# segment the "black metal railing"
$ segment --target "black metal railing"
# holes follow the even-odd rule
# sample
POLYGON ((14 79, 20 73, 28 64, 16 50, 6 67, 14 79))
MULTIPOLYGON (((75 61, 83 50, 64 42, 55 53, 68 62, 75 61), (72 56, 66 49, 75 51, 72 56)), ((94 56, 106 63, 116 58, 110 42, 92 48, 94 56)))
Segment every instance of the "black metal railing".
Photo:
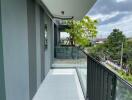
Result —
POLYGON ((89 98, 89 100, 132 100, 132 85, 127 82, 127 81, 123 79, 115 73, 109 69, 107 68, 99 62, 92 58, 91 56, 87 55, 87 98, 89 98))
POLYGON ((116 86, 116 75, 111 71, 101 64, 91 57, 87 55, 87 66, 88 64, 87 69, 87 98, 89 98, 89 100, 115 100, 116 86))

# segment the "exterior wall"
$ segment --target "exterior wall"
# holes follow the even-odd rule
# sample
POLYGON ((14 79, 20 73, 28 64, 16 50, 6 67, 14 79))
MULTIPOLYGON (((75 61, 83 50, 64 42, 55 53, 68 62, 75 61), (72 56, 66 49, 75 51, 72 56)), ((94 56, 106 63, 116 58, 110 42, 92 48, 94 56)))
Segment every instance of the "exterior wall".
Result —
POLYGON ((37 4, 36 5, 36 44, 37 48, 36 46, 37 54, 37 87, 39 88, 40 85, 43 80, 44 80, 45 76, 45 63, 44 65, 45 61, 45 51, 44 53, 45 49, 44 44, 45 40, 44 37, 45 39, 44 28, 44 14, 45 14, 43 9, 37 4))
MULTIPOLYGON (((6 100, 29 100, 29 68, 28 49, 28 35, 27 16, 27 1, 25 0, 1 0, 1 10, 2 24, 2 28, 3 46, 4 64, 5 80, 6 98, 6 100)), ((4 100, 2 99, 0 98, 0 100, 4 100)))
POLYGON ((0 100, 32 100, 32 98, 35 94, 41 83, 44 79, 45 75, 48 73, 50 68, 53 61, 54 54, 53 51, 54 51, 53 34, 54 23, 52 21, 44 11, 38 4, 36 4, 35 0, 1 0, 1 13, 0 20, 1 18, 0 27, 0 100), (45 50, 44 43, 45 39, 44 28, 46 22, 48 26, 48 47, 46 51, 45 50))
POLYGON ((53 35, 54 33, 53 29, 54 31, 54 25, 51 19, 46 15, 44 16, 45 18, 45 24, 47 24, 47 36, 48 44, 46 49, 45 50, 45 75, 47 75, 47 73, 48 73, 52 63, 53 61, 54 55, 53 51, 54 53, 54 40, 53 36, 55 35, 53 35))
MULTIPOLYGON (((0 100, 5 100, 6 99, 5 96, 5 85, 4 74, 4 70, 3 57, 3 49, 2 44, 3 46, 2 41, 2 35, 1 22, 1 8, 0 10, 0 100)), ((1 5, 1 0, 0 3, 1 5)), ((1 7, 1 6, 0 5, 0 7, 1 7)))
POLYGON ((41 83, 41 48, 40 35, 40 6, 36 4, 36 47, 37 61, 37 88, 39 88, 39 86, 41 83))
POLYGON ((51 60, 50 64, 51 63, 50 67, 51 67, 54 60, 54 23, 51 19, 50 22, 50 28, 49 26, 50 30, 50 35, 51 33, 50 38, 50 42, 49 42, 51 46, 50 49, 51 47, 51 53, 50 51, 51 57, 51 58, 50 62, 51 60))
POLYGON ((44 21, 45 23, 44 16, 45 12, 44 11, 41 7, 40 10, 40 43, 41 49, 40 47, 41 55, 41 82, 44 80, 45 76, 45 66, 46 68, 45 63, 45 39, 44 26, 44 21))
POLYGON ((30 100, 32 99, 35 94, 37 90, 37 70, 36 65, 37 67, 36 62, 36 16, 35 12, 36 4, 35 0, 27 0, 27 10, 28 26, 28 49, 29 53, 28 51, 29 59, 29 87, 30 93, 29 91, 30 95, 30 100))

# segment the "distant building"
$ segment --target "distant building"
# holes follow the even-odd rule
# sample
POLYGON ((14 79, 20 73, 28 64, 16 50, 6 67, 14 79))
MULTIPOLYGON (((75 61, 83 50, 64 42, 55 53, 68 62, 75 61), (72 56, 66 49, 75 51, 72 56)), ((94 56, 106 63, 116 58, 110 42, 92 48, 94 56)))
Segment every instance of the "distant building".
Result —
POLYGON ((93 44, 101 44, 105 42, 106 40, 106 38, 97 38, 93 40, 93 44))

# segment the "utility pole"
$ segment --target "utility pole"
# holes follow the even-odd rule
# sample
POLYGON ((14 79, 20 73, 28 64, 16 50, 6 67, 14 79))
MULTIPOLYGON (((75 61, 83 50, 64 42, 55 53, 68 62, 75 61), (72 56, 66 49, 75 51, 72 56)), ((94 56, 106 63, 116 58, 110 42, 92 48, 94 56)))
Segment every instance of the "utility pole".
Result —
POLYGON ((121 53, 121 59, 120 64, 122 69, 122 65, 123 57, 123 46, 124 46, 122 41, 121 53))

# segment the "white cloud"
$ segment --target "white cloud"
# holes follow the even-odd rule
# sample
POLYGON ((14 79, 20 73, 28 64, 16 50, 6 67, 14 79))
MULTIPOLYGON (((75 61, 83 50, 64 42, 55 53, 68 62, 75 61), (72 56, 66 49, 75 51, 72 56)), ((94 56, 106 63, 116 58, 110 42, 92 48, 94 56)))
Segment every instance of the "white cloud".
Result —
POLYGON ((111 12, 113 13, 102 15, 104 14, 99 14, 92 16, 90 16, 91 18, 96 19, 102 22, 103 21, 105 21, 118 15, 120 13, 118 12, 111 12))
POLYGON ((124 2, 128 0, 116 0, 116 2, 118 2, 119 3, 120 2, 124 2))
POLYGON ((132 14, 130 15, 125 17, 119 21, 114 23, 111 23, 106 25, 102 25, 98 26, 98 28, 99 32, 98 37, 107 37, 114 28, 118 28, 122 31, 123 31, 124 34, 128 37, 132 37, 132 14))

